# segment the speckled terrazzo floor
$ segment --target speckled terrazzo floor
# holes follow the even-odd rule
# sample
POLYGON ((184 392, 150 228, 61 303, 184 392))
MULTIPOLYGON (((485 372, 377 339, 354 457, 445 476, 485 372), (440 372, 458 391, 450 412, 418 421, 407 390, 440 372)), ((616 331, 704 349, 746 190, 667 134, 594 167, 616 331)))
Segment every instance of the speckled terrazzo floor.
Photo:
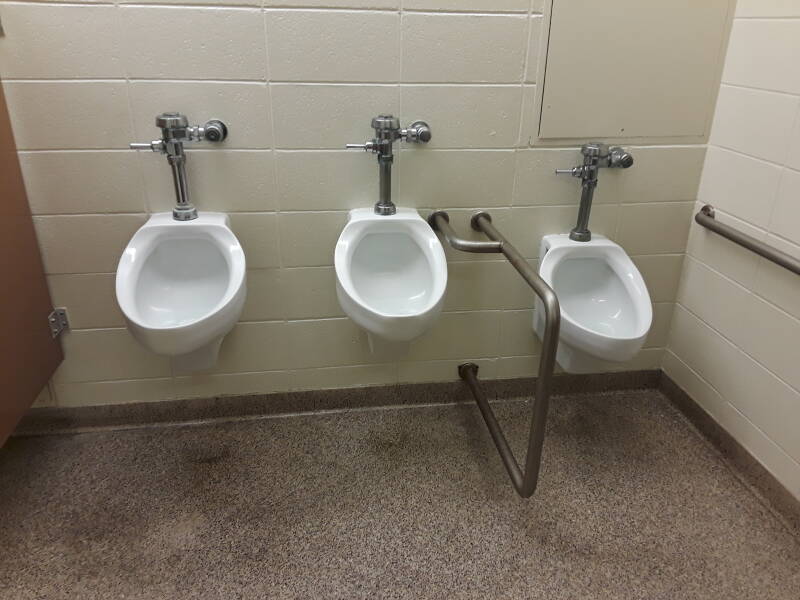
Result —
MULTIPOLYGON (((644 390, 555 398, 552 411, 539 490, 529 502, 515 495, 476 408, 468 405, 366 410, 190 426, 12 439, 0 453, 0 598, 164 598, 359 598, 726 599, 800 599, 800 543, 742 484, 658 391, 644 390)), ((528 405, 512 401, 496 407, 518 452, 526 436, 528 405)))

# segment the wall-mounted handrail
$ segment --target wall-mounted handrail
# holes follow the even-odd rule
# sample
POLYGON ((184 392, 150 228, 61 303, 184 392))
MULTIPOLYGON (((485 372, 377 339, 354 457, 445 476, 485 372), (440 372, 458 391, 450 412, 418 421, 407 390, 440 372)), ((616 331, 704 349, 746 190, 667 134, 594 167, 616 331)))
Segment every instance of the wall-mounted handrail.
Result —
POLYGON ((531 287, 542 302, 545 314, 545 326, 533 401, 533 410, 524 469, 520 467, 484 394, 477 378, 478 366, 473 363, 465 363, 458 367, 459 376, 466 381, 474 396, 494 442, 516 491, 524 498, 530 497, 535 491, 538 481, 548 409, 560 327, 560 307, 555 293, 521 254, 497 230, 492 224, 490 214, 478 211, 471 219, 471 225, 474 230, 483 232, 492 242, 466 240, 459 238, 449 223, 449 217, 445 211, 437 211, 430 215, 428 222, 435 231, 440 231, 451 246, 461 251, 481 253, 502 253, 531 287))
POLYGON ((723 223, 716 220, 714 207, 708 204, 703 206, 695 216, 695 221, 704 227, 750 250, 772 262, 781 266, 796 274, 800 274, 800 260, 796 259, 788 254, 770 246, 759 240, 723 223))

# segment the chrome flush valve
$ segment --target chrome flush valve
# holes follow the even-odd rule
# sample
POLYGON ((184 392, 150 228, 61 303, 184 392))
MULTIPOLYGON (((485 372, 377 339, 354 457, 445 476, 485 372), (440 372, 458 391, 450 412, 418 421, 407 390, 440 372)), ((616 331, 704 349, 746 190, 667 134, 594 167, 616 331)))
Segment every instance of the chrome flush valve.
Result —
POLYGON ((375 138, 362 144, 346 144, 347 149, 359 149, 377 154, 380 180, 379 189, 379 200, 375 206, 375 213, 381 215, 391 215, 396 213, 396 208, 391 199, 391 166, 393 162, 393 143, 399 139, 414 143, 428 143, 431 138, 431 130, 427 123, 420 121, 415 121, 406 129, 401 129, 399 119, 391 115, 380 115, 372 119, 371 125, 375 132, 375 138))
POLYGON ((162 130, 162 138, 148 143, 130 143, 130 148, 136 150, 149 150, 166 155, 172 171, 177 201, 172 215, 176 220, 185 221, 197 218, 197 211, 190 201, 187 177, 185 169, 186 156, 183 148, 183 143, 198 141, 221 142, 226 139, 228 131, 226 126, 221 120, 211 120, 200 126, 190 126, 188 119, 185 115, 175 112, 159 114, 155 120, 156 126, 162 130))
POLYGON ((399 119, 391 115, 380 115, 372 119, 371 125, 375 132, 375 138, 362 144, 346 144, 347 149, 362 149, 369 152, 380 153, 381 149, 399 139, 414 143, 428 143, 431 139, 431 129, 425 121, 416 121, 405 129, 400 129, 399 119))
POLYGON ((556 175, 567 174, 582 180, 582 190, 577 222, 575 227, 570 232, 570 239, 582 242, 591 240, 591 233, 588 226, 594 191, 598 182, 599 168, 629 168, 635 163, 632 155, 621 147, 612 147, 600 142, 585 143, 581 148, 581 153, 583 157, 583 164, 569 169, 555 169, 556 175))

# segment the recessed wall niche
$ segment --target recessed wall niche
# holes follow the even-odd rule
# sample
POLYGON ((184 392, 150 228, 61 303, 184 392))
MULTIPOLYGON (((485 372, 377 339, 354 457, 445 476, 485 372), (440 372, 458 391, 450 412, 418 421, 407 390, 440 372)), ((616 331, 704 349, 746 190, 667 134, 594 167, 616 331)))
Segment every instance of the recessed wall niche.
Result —
POLYGON ((707 139, 735 4, 734 0, 606 0, 552 0, 549 11, 550 25, 549 37, 541 43, 546 46, 546 61, 542 61, 539 80, 543 82, 541 93, 541 114, 538 136, 542 141, 598 138, 657 142, 703 143, 707 139))

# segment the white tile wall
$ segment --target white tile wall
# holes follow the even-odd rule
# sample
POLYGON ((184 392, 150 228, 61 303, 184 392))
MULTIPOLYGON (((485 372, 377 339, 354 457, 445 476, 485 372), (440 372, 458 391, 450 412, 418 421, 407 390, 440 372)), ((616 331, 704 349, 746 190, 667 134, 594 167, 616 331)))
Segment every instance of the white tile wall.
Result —
POLYGON ((650 293, 651 299, 654 303, 673 302, 678 289, 684 257, 682 254, 661 254, 659 255, 642 255, 633 257, 633 261, 642 275, 650 293))
POLYGON ((255 213, 230 213, 230 227, 239 240, 245 253, 248 268, 253 269, 271 268, 280 266, 278 219, 276 213, 262 212, 255 213))
POLYGON ((277 148, 342 149, 346 143, 363 143, 373 131, 368 127, 372 116, 383 113, 399 113, 399 86, 392 85, 270 84, 270 91, 272 100, 275 130, 275 144, 277 148))
MULTIPOLYGON (((697 227, 691 227, 687 251, 689 255, 727 277, 747 287, 752 287, 758 266, 758 256, 746 249, 718 235, 712 235, 704 229, 697 227)), ((731 226, 757 239, 766 240, 766 235, 764 231, 750 225, 746 222, 729 214, 719 212, 716 217, 720 222, 731 226)), ((699 210, 703 204, 698 203, 694 210, 699 210)))
POLYGON ((125 320, 116 303, 115 290, 115 273, 91 273, 87 274, 56 274, 48 276, 48 282, 52 300, 55 306, 69 306, 69 318, 70 326, 74 329, 92 329, 125 327, 125 320))
POLYGON ((2 8, 3 25, 6 31, 13 32, 14 39, 0 36, 0 71, 4 78, 34 79, 39 78, 106 78, 123 77, 125 71, 122 60, 123 52, 120 42, 119 12, 112 6, 50 6, 42 4, 18 3, 3 3, 2 8), (81 43, 86 39, 92 39, 92 44, 81 43))
POLYGON ((275 7, 318 8, 354 8, 377 9, 398 9, 400 5, 400 0, 264 0, 264 5, 266 8, 275 7))
POLYGON ((290 373, 286 371, 263 371, 251 373, 217 374, 198 374, 186 376, 179 376, 174 378, 172 389, 175 398, 188 398, 256 394, 284 391, 289 387, 290 373))
POLYGON ((397 382, 397 365, 393 363, 354 366, 301 369, 289 371, 289 389, 299 390, 373 386, 380 385, 389 385, 397 382))
MULTIPOLYGON (((433 11, 467 11, 488 12, 492 11, 503 12, 527 12, 531 6, 529 0, 402 0, 404 9, 409 9, 433 11)), ((535 0, 534 4, 538 4, 535 0)))
POLYGON ((776 200, 769 223, 769 228, 771 232, 788 240, 798 240, 797 225, 800 221, 800 185, 800 171, 784 169, 781 174, 779 187, 776 200))
POLYGON ((519 135, 522 89, 520 85, 492 86, 445 85, 416 86, 410 85, 401 87, 400 98, 403 114, 415 119, 423 117, 411 115, 424 115, 427 122, 435 129, 429 148, 506 148, 515 146, 519 135))
POLYGON ((349 81, 390 82, 399 80, 400 59, 398 34, 400 23, 399 13, 393 12, 305 11, 294 10, 290 11, 268 11, 266 17, 271 79, 278 81, 312 81, 335 82, 349 81))
POLYGON ((144 399, 151 401, 171 400, 176 398, 174 381, 171 377, 125 380, 112 380, 70 383, 54 382, 52 387, 58 406, 85 406, 109 404, 109 398, 113 398, 113 403, 119 404, 140 402, 144 399))
POLYGON ((133 138, 128 99, 128 87, 124 81, 36 81, 9 80, 3 83, 18 150, 60 149, 125 148, 133 138))
MULTIPOLYGON (((280 196, 276 187, 275 157, 273 151, 259 150, 188 150, 186 167, 191 187, 192 202, 199 206, 212 206, 216 210, 227 212, 259 212, 277 210, 280 196)), ((149 175, 144 178, 144 190, 146 194, 148 210, 152 212, 169 211, 174 204, 174 186, 170 170, 163 168, 164 156, 152 153, 140 153, 138 159, 142 161, 141 170, 149 175)), ((141 186, 137 185, 134 189, 138 190, 141 186)))
MULTIPOLYGON (((760 296, 796 318, 800 319, 800 287, 792 273, 764 259, 760 259, 757 267, 755 288, 759 291, 760 296)), ((800 247, 776 236, 767 235, 766 241, 780 250, 800 260, 800 247)))
POLYGON ((530 331, 533 320, 533 310, 509 310, 500 313, 500 325, 499 354, 505 356, 539 356, 541 347, 538 337, 530 335, 530 331))
POLYGON ((710 146, 708 153, 699 194, 705 203, 711 204, 732 215, 761 227, 766 227, 768 223, 780 180, 781 170, 780 166, 715 146, 710 146))
MULTIPOLYGON (((251 82, 185 81, 132 81, 129 86, 131 113, 136 141, 148 141, 158 136, 159 131, 155 126, 155 116, 162 112, 177 111, 185 113, 197 124, 212 118, 223 118, 229 129, 228 139, 215 148, 238 149, 268 149, 272 147, 273 137, 268 88, 266 84, 251 82)), ((144 173, 148 177, 153 176, 149 169, 144 173)))
POLYGON ((793 17, 800 17, 800 4, 795 0, 738 0, 736 16, 740 18, 793 17))
POLYGON ((124 151, 73 151, 65 152, 42 151, 36 152, 20 151, 19 158, 33 215, 99 213, 142 213, 145 208, 145 195, 144 184, 151 180, 143 178, 137 163, 137 158, 133 153, 124 151), (93 185, 87 185, 87 181, 91 181, 93 185))
POLYGON ((402 77, 403 81, 426 82, 520 82, 525 65, 525 40, 528 30, 528 19, 522 16, 453 14, 411 13, 404 16, 402 24, 402 77))
MULTIPOLYGON (((515 163, 515 152, 511 150, 482 150, 466 151, 452 150, 430 151, 420 148, 411 148, 402 152, 398 172, 403 204, 418 207, 457 208, 507 206, 514 187, 515 163)), ((369 191, 374 197, 374 190, 370 187, 369 191)), ((374 164, 369 167, 374 171, 374 164)))
POLYGON ((340 317, 345 316, 336 297, 335 282, 335 272, 332 266, 324 267, 298 268, 283 268, 281 281, 282 291, 281 295, 284 300, 284 315, 287 319, 296 320, 319 318, 340 317))
MULTIPOLYGON (((797 276, 692 223, 683 275, 663 368, 715 418, 770 470, 790 491, 800 498, 800 439, 796 430, 800 415, 800 383, 797 341, 800 337, 800 283, 797 276)), ((740 0, 738 7, 704 169, 695 210, 704 202, 716 206, 718 219, 793 256, 800 256, 800 195, 800 162, 793 148, 800 139, 800 80, 796 69, 786 68, 800 53, 800 6, 796 2, 777 0, 740 0)))
MULTIPOLYGON (((553 176, 553 169, 579 163, 577 148, 529 148, 538 124, 535 99, 541 40, 547 36, 542 0, 264 0, 100 0, 96 2, 13 2, 0 5, 6 36, 0 39, 0 64, 24 174, 54 301, 69 308, 74 330, 65 335, 66 360, 43 402, 75 405, 454 379, 459 361, 477 360, 485 377, 529 375, 536 371, 538 344, 530 329, 533 296, 511 266, 494 255, 470 255, 448 249, 450 285, 442 318, 430 333, 412 344, 408 353, 370 352, 365 334, 343 315, 336 298, 333 250, 349 209, 374 203, 378 183, 375 157, 343 148, 371 137, 370 118, 380 113, 400 114, 404 124, 423 118, 433 127, 433 140, 426 148, 402 144, 397 154, 393 190, 397 203, 421 209, 447 208, 461 233, 480 240, 466 225, 475 208, 489 208, 498 227, 533 261, 543 234, 568 230, 574 223, 580 190, 577 181, 553 176), (172 374, 166 361, 148 354, 129 336, 114 298, 114 271, 123 247, 150 213, 171 209, 173 190, 169 171, 162 156, 128 151, 127 143, 155 138, 154 117, 163 111, 182 111, 195 122, 222 117, 231 133, 221 146, 197 145, 187 151, 192 198, 201 210, 226 211, 248 257, 248 298, 241 321, 223 343, 219 365, 209 373, 192 376, 172 374)), ((603 175, 590 226, 627 246, 650 285, 657 319, 646 350, 631 363, 608 369, 647 368, 658 365, 678 283, 690 209, 695 197, 703 155, 702 146, 635 147, 636 168, 603 175), (641 229, 653 217, 664 224, 656 236, 645 235, 641 229)), ((784 282, 765 271, 774 302, 792 302, 784 282)))
POLYGON ((256 269, 248 269, 246 282, 247 290, 247 296, 241 319, 243 321, 261 321, 282 320, 284 316, 284 293, 280 293, 285 289, 285 271, 278 268, 256 269))
POLYGON ((724 82, 762 89, 796 94, 800 94, 800 71, 786 67, 787 60, 797 56, 800 51, 800 22, 795 17, 786 19, 737 19, 734 24, 723 77, 724 82))
MULTIPOLYGON (((635 154, 635 169, 604 171, 595 194, 595 202, 609 202, 638 203, 689 201, 695 200, 706 148, 699 146, 637 147, 635 154), (682 173, 680 177, 673 177, 675 172, 682 173)), ((555 168, 567 168, 582 163, 580 152, 576 149, 532 149, 518 152, 517 186, 513 205, 562 204, 578 203, 580 197, 575 194, 575 180, 565 177, 552 177, 555 168)))
POLYGON ((264 80, 266 76, 266 52, 262 11, 249 9, 123 6, 120 10, 126 74, 133 78, 164 79, 205 79, 264 80), (180 31, 187 31, 188 35, 175 36, 180 31))
MULTIPOLYGON (((288 211, 312 211, 349 209, 368 205, 374 201, 376 190, 376 182, 372 181, 375 174, 375 161, 373 157, 362 153, 344 150, 326 151, 278 151, 277 156, 277 195, 281 210, 288 211)), ((398 190, 398 177, 393 177, 393 193, 396 197, 398 190)), ((398 169, 398 175, 404 170, 398 169)))
POLYGON ((347 213, 339 211, 333 212, 318 212, 280 213, 280 222, 281 260, 284 267, 309 266, 332 266, 334 249, 339 235, 347 220, 347 213), (313 243, 308 242, 313 239, 313 243))
POLYGON ((269 322, 253 322, 239 323, 226 338, 224 344, 224 350, 220 354, 220 360, 211 372, 218 373, 260 372, 264 371, 283 370, 293 366, 291 359, 292 351, 286 351, 291 339, 287 323, 280 321, 269 322))
MULTIPOLYGON (((800 143, 800 114, 800 112, 795 120, 793 131, 790 135, 790 146, 796 149, 798 141, 800 143)), ((789 152, 786 157, 786 166, 796 170, 800 170, 800 153, 794 152, 789 152)))
POLYGON ((34 224, 42 254, 46 274, 80 273, 106 273, 115 272, 119 258, 131 237, 146 220, 146 215, 129 215, 90 215, 44 216, 34 217, 34 224))
POLYGON ((536 82, 539 59, 541 48, 542 34, 544 30, 544 25, 543 18, 539 15, 532 15, 529 24, 529 33, 528 52, 526 62, 526 73, 525 82, 536 82))
POLYGON ((65 359, 54 375, 54 382, 59 383, 82 382, 98 379, 97 374, 103 373, 102 379, 114 380, 119 379, 138 379, 170 376, 170 367, 168 358, 150 353, 134 340, 125 329, 73 330, 69 336, 65 336, 63 342, 65 359))
POLYGON ((711 144, 769 161, 779 163, 785 159, 788 151, 792 124, 800 103, 797 96, 722 84, 720 91, 710 138, 711 144), (742 115, 748 115, 748 119, 743 119, 742 115))
POLYGON ((538 123, 538 112, 535 107, 536 95, 536 85, 523 85, 523 98, 520 134, 518 140, 519 146, 525 147, 533 145, 533 141, 537 133, 538 123))
POLYGON ((800 438, 796 434, 796 423, 800 415, 800 393, 776 377, 768 370, 695 316, 678 306, 674 325, 677 337, 674 352, 683 358, 726 399, 761 430, 770 434, 775 442, 783 448, 792 456, 797 456, 800 451, 800 438))
POLYGON ((680 253, 685 251, 693 202, 673 202, 666 203, 632 204, 620 207, 619 223, 616 239, 631 254, 662 253, 680 253))

